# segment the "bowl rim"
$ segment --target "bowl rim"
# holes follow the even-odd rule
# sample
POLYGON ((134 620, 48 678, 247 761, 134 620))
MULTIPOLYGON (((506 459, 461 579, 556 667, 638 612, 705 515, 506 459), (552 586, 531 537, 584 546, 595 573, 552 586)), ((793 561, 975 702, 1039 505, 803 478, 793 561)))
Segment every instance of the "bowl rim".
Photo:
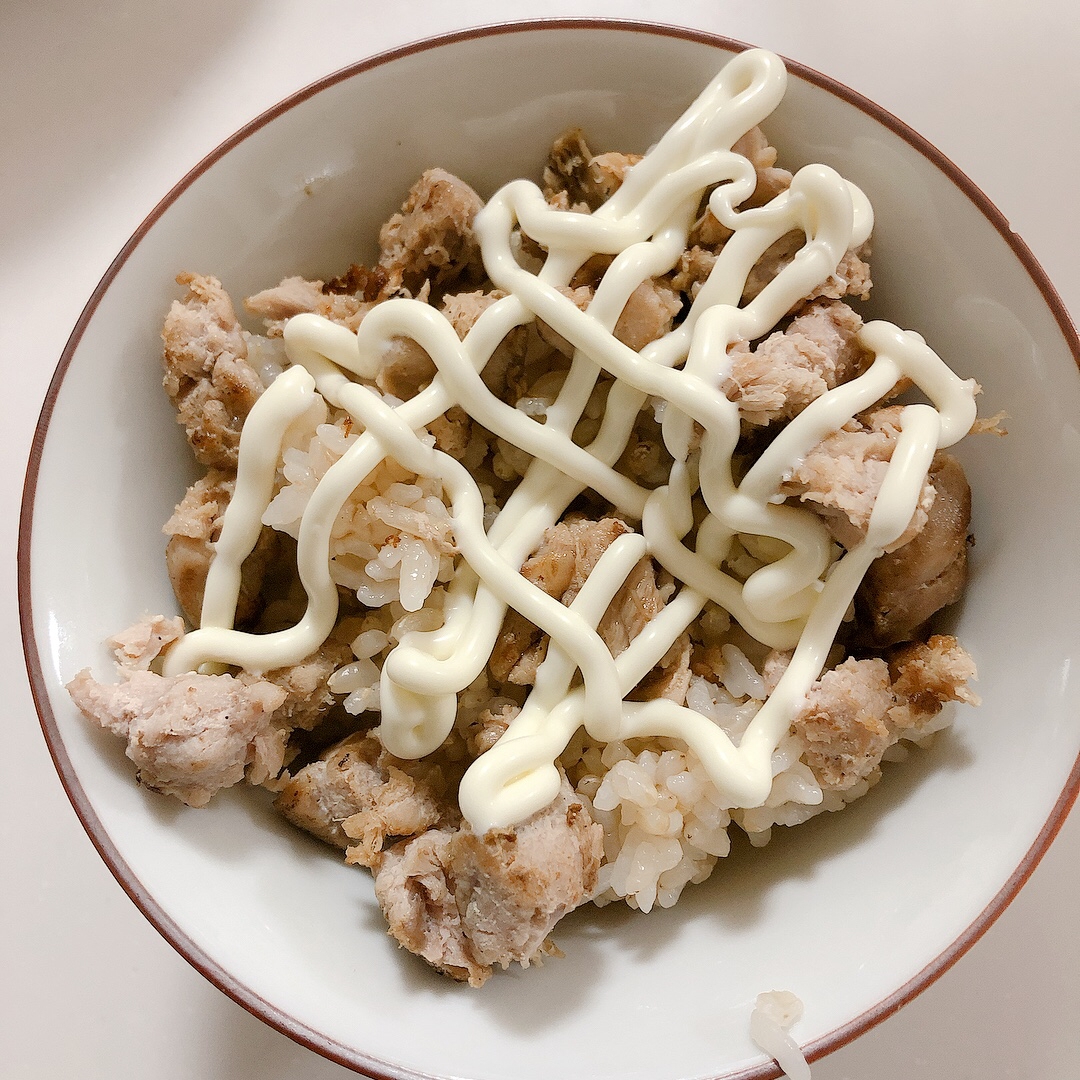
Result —
MULTIPOLYGON (((176 951, 209 981, 252 1015, 319 1055, 376 1080, 440 1080, 435 1075, 398 1066, 336 1041, 297 1020, 238 980, 191 940, 148 892, 114 845, 93 809, 68 756, 49 697, 33 623, 31 577, 32 527, 41 460, 52 414, 65 374, 105 293, 142 239, 184 192, 214 164, 260 128, 327 88, 399 59, 470 40, 537 31, 605 30, 658 36, 705 44, 734 54, 752 47, 746 43, 704 30, 644 20, 558 17, 489 23, 416 40, 357 61, 316 80, 273 105, 233 133, 191 168, 150 211, 110 264, 78 318, 48 386, 31 445, 21 502, 17 554, 17 588, 22 645, 32 696, 49 752, 67 797, 96 850, 131 901, 176 951)), ((996 895, 954 942, 897 990, 840 1027, 802 1048, 812 1062, 842 1047, 895 1013, 953 966, 993 924, 1027 881, 1063 824, 1080 791, 1079 755, 1047 820, 1018 866, 996 895)), ((904 140, 948 178, 1000 234, 1039 291, 1079 369, 1080 338, 1065 305, 1033 253, 983 191, 941 151, 904 122, 862 94, 800 62, 783 57, 788 72, 850 104, 904 140)), ((769 1062, 715 1080, 770 1080, 781 1075, 775 1063, 769 1062)))

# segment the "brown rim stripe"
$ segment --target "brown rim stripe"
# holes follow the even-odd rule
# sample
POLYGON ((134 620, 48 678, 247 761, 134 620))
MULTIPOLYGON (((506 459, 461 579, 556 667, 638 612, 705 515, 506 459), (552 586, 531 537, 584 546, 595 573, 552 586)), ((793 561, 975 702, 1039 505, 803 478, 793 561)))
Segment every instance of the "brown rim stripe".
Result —
MULTIPOLYGON (((85 306, 62 353, 45 398, 30 451, 21 507, 18 541, 18 593, 21 634, 31 690, 49 751, 69 800, 98 853, 137 908, 193 967, 243 1008, 298 1043, 335 1062, 377 1080, 439 1080, 430 1074, 404 1069, 332 1040, 288 1015, 243 984, 193 943, 145 890, 105 832, 84 793, 63 744, 47 692, 33 628, 30 560, 34 503, 43 447, 60 386, 84 333, 104 294, 144 236, 187 188, 233 148, 274 119, 323 90, 359 74, 407 56, 478 38, 545 30, 602 30, 649 34, 697 42, 735 53, 749 45, 705 31, 640 21, 589 18, 555 19, 485 25, 417 41, 352 64, 299 90, 242 127, 189 171, 150 212, 110 265, 85 306)), ((1026 882, 1061 827, 1080 790, 1079 756, 1048 820, 1016 870, 996 896, 957 940, 900 989, 850 1022, 803 1049, 811 1062, 841 1047, 896 1012, 950 968, 982 936, 1026 882)), ((980 188, 931 143, 886 110, 851 89, 802 64, 784 58, 789 72, 854 106, 903 139, 951 180, 1002 236, 1038 288, 1080 368, 1080 339, 1062 300, 1034 255, 980 188)), ((772 1080, 780 1075, 774 1064, 726 1074, 716 1080, 772 1080)))

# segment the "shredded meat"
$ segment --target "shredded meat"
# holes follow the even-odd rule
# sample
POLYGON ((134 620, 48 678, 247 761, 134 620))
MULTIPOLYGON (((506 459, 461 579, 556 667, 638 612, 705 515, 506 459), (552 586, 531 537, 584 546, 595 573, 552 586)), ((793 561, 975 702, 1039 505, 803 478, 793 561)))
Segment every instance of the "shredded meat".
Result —
POLYGON ((469 753, 475 758, 491 749, 505 732, 521 708, 515 703, 503 699, 482 710, 473 722, 468 725, 464 732, 469 753))
POLYGON ((856 340, 863 321, 849 305, 834 301, 822 301, 810 305, 785 330, 774 333, 752 350, 748 342, 740 341, 729 352, 732 358, 731 370, 721 387, 728 399, 739 404, 741 418, 753 425, 766 425, 774 421, 791 419, 811 402, 829 390, 862 373, 872 357, 856 340))
POLYGON ((457 817, 451 801, 451 781, 441 766, 427 762, 404 762, 388 753, 375 733, 360 733, 349 736, 302 769, 283 787, 274 804, 290 821, 331 845, 346 849, 349 862, 375 866, 388 839, 418 836, 442 822, 456 823, 457 817))
POLYGON ((408 400, 430 383, 436 373, 436 367, 428 353, 414 339, 403 337, 393 337, 380 360, 380 367, 375 380, 380 390, 402 400, 408 400))
POLYGON ((380 254, 378 265, 387 275, 389 289, 404 289, 416 296, 425 280, 430 280, 433 286, 441 286, 460 278, 476 281, 482 280, 483 270, 478 241, 473 232, 473 220, 483 204, 478 195, 464 181, 441 169, 432 169, 425 172, 411 190, 400 212, 392 216, 380 230, 380 254))
POLYGON ((109 732, 127 739, 127 756, 136 764, 138 781, 148 788, 172 795, 191 806, 204 806, 218 790, 243 780, 246 768, 257 761, 276 740, 271 729, 271 718, 286 696, 284 691, 268 682, 244 676, 188 674, 167 678, 145 670, 129 671, 118 685, 101 684, 84 669, 66 686, 75 703, 87 717, 109 732))
MULTIPOLYGON (((191 486, 162 530, 170 537, 166 547, 166 565, 175 595, 189 622, 195 627, 199 626, 206 579, 214 553, 213 546, 220 534, 223 517, 235 486, 235 475, 213 469, 191 486)), ((235 621, 238 626, 249 625, 257 616, 261 607, 260 592, 267 569, 278 552, 279 535, 270 528, 263 528, 255 548, 243 563, 235 621)))
MULTIPOLYGON (((562 521, 547 532, 539 548, 521 567, 522 576, 568 606, 573 601, 603 553, 617 537, 632 530, 621 521, 612 517, 594 521, 583 517, 562 521)), ((665 593, 670 594, 670 577, 667 589, 661 589, 652 559, 646 556, 634 566, 597 626, 597 633, 617 657, 665 605, 665 593)), ((509 610, 489 663, 490 674, 499 682, 531 686, 547 651, 547 636, 519 613, 509 610)), ((689 684, 691 651, 689 638, 679 637, 654 671, 642 681, 633 695, 636 700, 664 697, 683 701, 689 684)))
POLYGON ((244 420, 263 388, 258 375, 247 361, 247 346, 231 301, 218 279, 183 272, 175 280, 189 289, 184 300, 174 302, 164 322, 162 337, 164 345, 164 387, 178 410, 178 421, 183 425, 197 460, 205 466, 236 470, 240 431, 244 420))
POLYGON ((676 290, 656 279, 646 279, 632 292, 613 330, 614 337, 635 351, 639 351, 646 345, 668 333, 672 329, 674 318, 680 313, 682 306, 681 298, 676 290))
MULTIPOLYGON (((732 150, 748 158, 755 168, 756 178, 756 189, 742 205, 742 209, 762 206, 790 186, 792 175, 789 171, 775 167, 778 151, 770 145, 766 137, 759 127, 754 127, 732 145, 732 150)), ((708 250, 715 258, 715 252, 732 236, 731 232, 716 219, 706 205, 690 233, 688 247, 708 250)))
POLYGON ((511 830, 490 832, 479 837, 466 827, 459 830, 438 829, 395 845, 383 853, 374 886, 392 935, 407 949, 454 978, 479 986, 490 976, 495 965, 506 967, 515 962, 527 966, 545 954, 547 938, 560 918, 588 899, 594 890, 603 853, 602 828, 594 823, 585 803, 564 778, 558 797, 548 806, 511 830))
POLYGON ((567 207, 597 210, 621 185, 630 167, 641 159, 640 155, 616 153, 593 155, 580 128, 572 128, 560 135, 553 145, 543 175, 543 188, 545 196, 550 202, 564 202, 567 207))
POLYGON ((851 658, 823 675, 810 690, 804 707, 792 722, 792 730, 807 745, 806 760, 823 788, 842 791, 877 773, 883 752, 900 738, 916 735, 947 701, 978 702, 976 695, 965 685, 976 674, 974 662, 953 636, 938 635, 923 643, 906 646, 894 652, 889 662, 880 658, 858 660, 851 658))
POLYGON ((159 615, 151 615, 128 629, 108 639, 106 643, 112 650, 119 666, 131 670, 148 670, 153 662, 170 644, 182 637, 185 631, 183 621, 179 616, 169 618, 159 615))
MULTIPOLYGON (((783 494, 797 496, 820 513, 835 538, 849 550, 863 538, 896 444, 901 406, 889 406, 855 419, 821 441, 792 472, 780 489, 783 494)), ((894 551, 903 546, 924 527, 935 498, 934 484, 928 479, 924 484, 917 507, 906 530, 888 550, 894 551)))
POLYGON ((897 704, 890 712, 890 719, 898 729, 919 729, 940 710, 942 702, 959 701, 973 705, 979 705, 979 698, 966 684, 977 677, 976 667, 970 655, 959 644, 956 638, 949 635, 934 635, 925 643, 919 642, 909 643, 893 649, 889 655, 889 668, 897 704))
MULTIPOLYGON (((870 269, 866 260, 870 255, 868 243, 859 248, 846 252, 834 273, 803 299, 812 301, 819 298, 840 299, 850 296, 863 300, 868 299, 872 288, 870 269)), ((750 303, 793 259, 806 242, 805 233, 797 231, 787 233, 766 250, 748 275, 742 296, 743 303, 750 303)))
POLYGON ((805 705, 793 722, 792 728, 807 745, 806 760, 821 785, 834 790, 845 790, 872 773, 877 767, 886 748, 894 741, 887 719, 888 710, 895 704, 890 685, 888 666, 884 660, 875 658, 862 660, 848 659, 838 667, 824 673, 811 689, 805 705))
MULTIPOLYGON (((522 566, 522 575, 549 595, 568 605, 578 593, 602 554, 618 536, 631 530, 618 519, 607 518, 597 522, 586 519, 566 520, 548 530, 539 548, 522 566)), ((499 682, 532 685, 536 672, 546 653, 546 638, 538 628, 513 609, 507 615, 489 663, 492 676, 499 682)))
MULTIPOLYGON (((660 279, 646 279, 632 292, 612 331, 614 337, 634 350, 639 351, 646 345, 668 333, 682 308, 682 299, 675 289, 660 279)), ((565 356, 573 357, 574 346, 542 320, 536 319, 536 329, 542 339, 565 356)), ((580 310, 585 311, 593 299, 594 287, 586 283, 571 287, 560 287, 559 291, 573 301, 580 310)))
POLYGON ((296 276, 285 278, 276 286, 262 291, 244 300, 244 307, 251 314, 264 319, 269 336, 280 336, 286 321, 293 316, 304 313, 315 313, 355 331, 373 305, 362 292, 358 295, 328 290, 327 285, 317 280, 312 281, 296 276))
POLYGON ((332 635, 312 653, 296 664, 267 671, 263 677, 285 691, 286 698, 275 714, 275 722, 289 729, 311 730, 320 722, 337 699, 328 689, 327 682, 334 671, 355 658, 349 644, 332 635))
POLYGON ((859 619, 873 644, 884 645, 919 637, 928 620, 940 609, 960 599, 967 581, 967 541, 971 512, 971 492, 962 466, 956 458, 944 452, 938 452, 933 459, 927 482, 936 492, 925 526, 907 544, 875 561, 871 566, 857 596, 859 619))
POLYGON ((428 429, 435 439, 436 448, 457 460, 462 460, 470 443, 473 424, 470 415, 460 406, 455 405, 428 425, 428 429))

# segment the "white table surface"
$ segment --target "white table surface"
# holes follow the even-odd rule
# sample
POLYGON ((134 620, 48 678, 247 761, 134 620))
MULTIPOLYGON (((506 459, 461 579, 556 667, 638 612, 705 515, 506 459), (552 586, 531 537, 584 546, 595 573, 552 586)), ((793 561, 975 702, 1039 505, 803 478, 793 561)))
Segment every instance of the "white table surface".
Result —
MULTIPOLYGON (((184 172, 243 122, 318 76, 373 53, 431 34, 505 19, 554 15, 621 16, 681 23, 762 45, 828 73, 879 102, 933 141, 988 193, 1042 262, 1071 311, 1080 312, 1078 176, 1080 172, 1080 20, 1068 0, 865 0, 860 5, 836 0, 669 0, 668 4, 518 0, 413 0, 407 5, 354 0, 100 0, 90 5, 61 0, 6 0, 0 7, 0 363, 9 411, 0 425, 4 470, 0 539, 8 572, 0 623, 7 738, 0 792, 0 1075, 18 1080, 128 1078, 231 1080, 331 1079, 352 1075, 264 1026, 202 979, 144 920, 101 863, 67 802, 41 737, 26 681, 19 640, 14 571, 19 496, 34 425, 51 373, 79 312, 110 260, 153 205, 184 172)), ((979 943, 933 986, 891 1019, 813 1067, 816 1080, 1080 1078, 1080 943, 1074 911, 1080 896, 1080 822, 1074 814, 1020 896, 979 943)))

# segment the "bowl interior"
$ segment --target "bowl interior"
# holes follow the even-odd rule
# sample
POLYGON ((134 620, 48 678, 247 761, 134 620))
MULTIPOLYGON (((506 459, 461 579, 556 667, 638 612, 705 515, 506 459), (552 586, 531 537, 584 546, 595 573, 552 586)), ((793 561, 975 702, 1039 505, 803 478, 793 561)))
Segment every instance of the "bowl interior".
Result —
POLYGON ((850 809, 781 833, 762 851, 739 849, 674 909, 644 916, 616 907, 574 913, 555 933, 565 959, 499 975, 480 993, 449 984, 400 951, 385 933, 368 875, 341 865, 334 852, 282 825, 256 790, 223 792, 209 810, 193 811, 138 789, 117 741, 88 729, 62 688, 82 666, 111 671, 101 640, 148 612, 176 610, 164 569, 161 527, 195 472, 160 385, 160 326, 181 269, 215 274, 237 300, 292 273, 325 276, 371 256, 376 232, 422 169, 440 164, 488 195, 505 179, 537 175, 550 139, 572 123, 584 127, 595 149, 645 150, 731 55, 721 44, 673 34, 578 26, 480 34, 366 65, 282 109, 201 168, 168 199, 98 294, 49 399, 22 576, 31 668, 48 734, 70 792, 114 872, 181 950, 254 1010, 322 1050, 374 1073, 540 1080, 556 1065, 562 1077, 677 1078, 769 1070, 747 1036, 754 996, 767 989, 792 989, 807 1006, 796 1037, 824 1048, 880 1013, 889 997, 929 979, 1000 908, 1009 877, 1029 869, 1041 832, 1068 804, 1080 741, 1070 664, 1080 638, 1077 502, 1063 497, 1080 465, 1080 383, 1070 337, 1021 255, 953 174, 858 104, 792 72, 787 99, 766 128, 788 166, 823 160, 865 188, 876 209, 871 312, 920 331, 958 372, 983 384, 982 413, 1008 412, 1008 438, 972 437, 961 450, 975 494, 973 581, 954 628, 980 664, 981 709, 963 709, 932 750, 888 768, 885 781, 850 809))

